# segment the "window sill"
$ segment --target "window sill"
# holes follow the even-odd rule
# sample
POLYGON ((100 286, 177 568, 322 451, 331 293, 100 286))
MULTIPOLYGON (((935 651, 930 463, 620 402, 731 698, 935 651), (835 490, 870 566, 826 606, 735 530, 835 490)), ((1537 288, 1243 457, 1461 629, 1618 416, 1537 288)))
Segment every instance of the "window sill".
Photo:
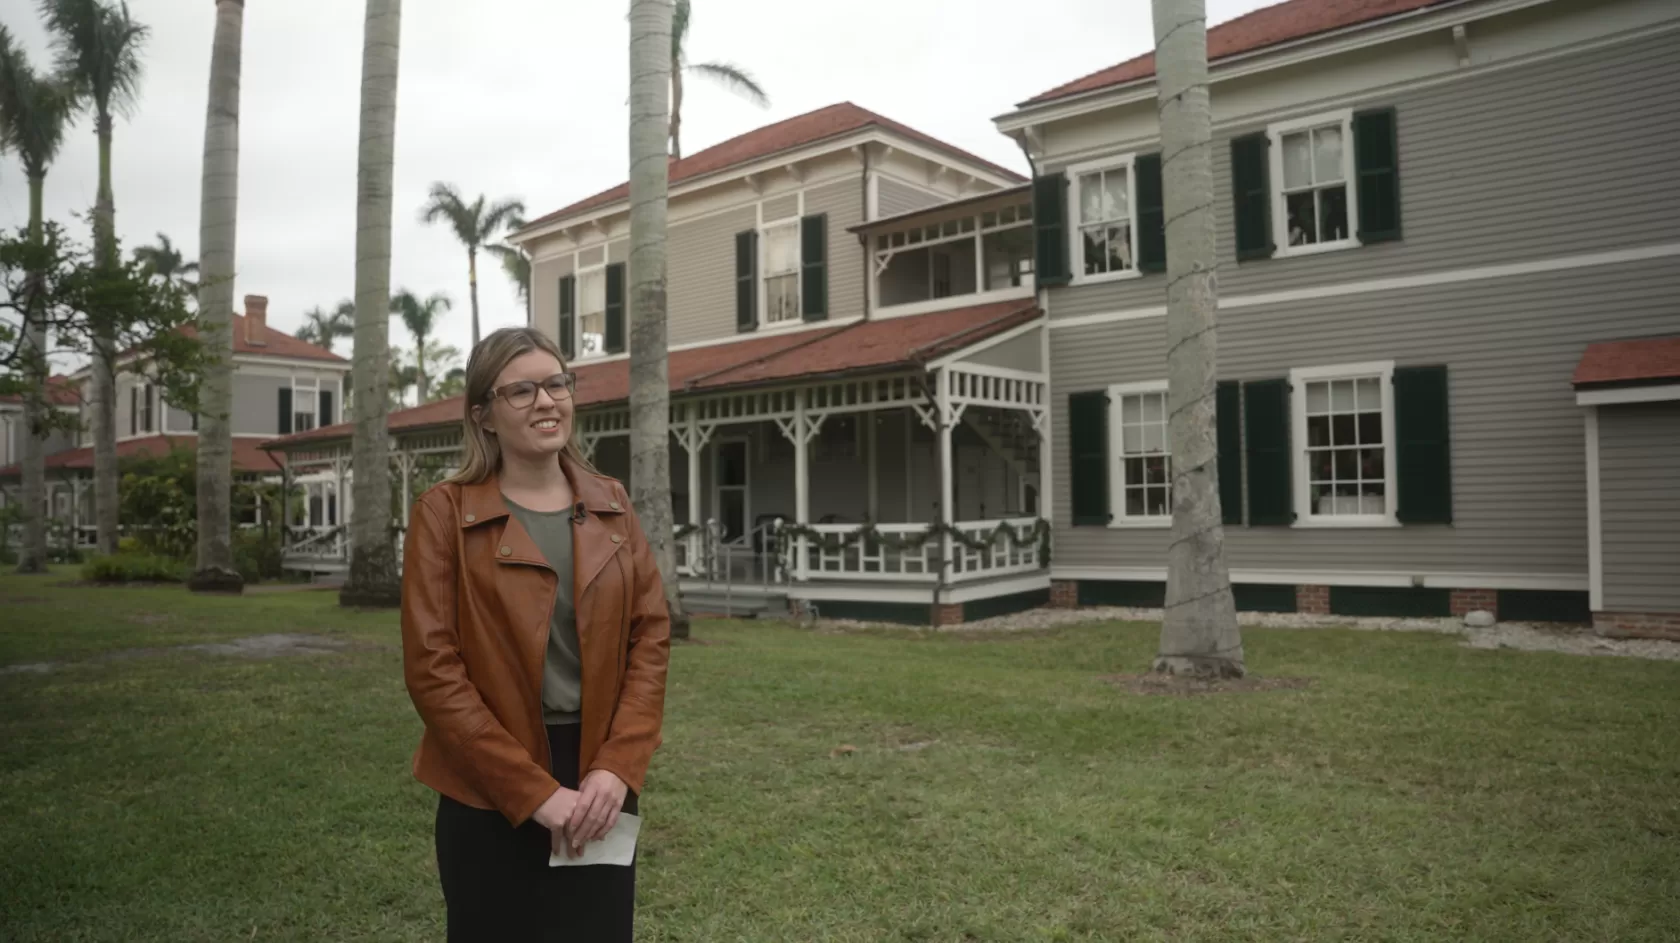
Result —
POLYGON ((1139 270, 1134 268, 1128 270, 1090 275, 1076 275, 1067 283, 1071 287, 1076 287, 1127 281, 1141 278, 1144 274, 1139 270))
POLYGON ((1147 530, 1152 529, 1157 530, 1170 529, 1172 525, 1172 517, 1164 517, 1160 518, 1141 518, 1117 519, 1109 523, 1110 529, 1139 530, 1147 530))
POLYGON ((1291 527, 1297 529, 1396 529, 1403 526, 1396 518, 1363 516, 1347 516, 1345 517, 1311 517, 1296 521, 1291 527))
POLYGON ((757 333, 773 333, 791 330, 800 327, 819 322, 807 322, 800 317, 776 322, 760 321, 756 329, 757 333))
POLYGON ((1363 245, 1355 239, 1334 242, 1295 246, 1279 246, 1273 254, 1272 258, 1279 258, 1304 257, 1359 248, 1363 245))
POLYGON ((568 368, 573 367, 599 364, 628 359, 628 353, 600 354, 574 358, 567 362, 568 368))

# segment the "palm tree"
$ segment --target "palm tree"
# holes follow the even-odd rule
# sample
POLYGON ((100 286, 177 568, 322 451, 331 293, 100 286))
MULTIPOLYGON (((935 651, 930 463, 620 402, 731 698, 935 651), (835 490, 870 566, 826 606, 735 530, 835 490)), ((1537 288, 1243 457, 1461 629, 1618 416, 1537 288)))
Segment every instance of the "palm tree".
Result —
POLYGON ((455 367, 448 371, 435 389, 436 398, 440 400, 463 396, 465 391, 465 368, 455 367))
POLYGON ((514 220, 521 218, 525 211, 523 203, 517 199, 505 200, 488 205, 482 194, 470 205, 453 185, 438 182, 432 185, 429 197, 420 214, 421 221, 430 224, 447 221, 458 239, 467 249, 469 265, 469 281, 472 323, 472 343, 475 348, 480 339, 477 264, 477 252, 493 239, 514 220))
MULTIPOLYGON (((43 240, 43 205, 45 176, 61 145, 75 104, 72 94, 61 82, 35 73, 22 50, 17 47, 10 32, 0 24, 0 151, 15 152, 23 165, 29 188, 29 237, 37 244, 43 240)), ((23 437, 22 474, 24 540, 19 554, 19 573, 44 573, 46 568, 45 469, 45 443, 39 432, 44 426, 46 404, 34 395, 25 400, 26 433, 23 437)), ((31 317, 22 337, 31 354, 23 361, 36 390, 45 390, 48 372, 46 326, 42 318, 31 317)))
POLYGON ((673 8, 669 0, 631 0, 630 70, 632 75, 629 144, 630 158, 630 390, 632 499, 664 579, 674 636, 687 637, 687 623, 680 606, 674 558, 669 450, 669 357, 667 327, 667 240, 669 163, 665 149, 673 61, 670 56, 673 8))
POLYGON ((688 63, 685 49, 691 15, 691 0, 676 0, 672 14, 670 56, 671 103, 669 122, 669 133, 672 157, 681 159, 681 112, 684 95, 683 75, 689 71, 717 82, 741 95, 760 107, 767 108, 770 103, 767 95, 751 74, 733 64, 725 62, 688 63))
POLYGON ((132 250, 132 256, 150 275, 165 282, 178 280, 189 287, 193 287, 189 277, 200 272, 200 263, 186 261, 182 252, 174 246, 171 240, 166 234, 158 232, 156 244, 138 246, 132 250))
MULTIPOLYGON (((505 273, 514 284, 526 311, 528 326, 532 319, 530 284, 531 278, 531 264, 529 256, 518 247, 502 243, 484 246, 485 251, 495 256, 500 262, 505 273)), ((508 218, 507 227, 508 232, 515 232, 525 227, 526 223, 521 214, 508 218)))
MULTIPOLYGON (((235 284, 239 145, 239 122, 244 0, 216 0, 216 19, 209 81, 201 192, 200 247, 204 277, 198 286, 198 330, 207 354, 202 382, 197 454, 197 570, 187 582, 188 589, 199 592, 242 592, 243 582, 233 558, 231 538, 232 456, 232 320, 235 284)), ((156 274, 170 280, 184 267, 167 237, 160 233, 158 247, 142 247, 135 252, 156 274)))
POLYGON ((390 359, 389 374, 388 402, 391 409, 398 410, 408 407, 406 396, 409 389, 416 386, 418 381, 418 369, 416 365, 407 363, 403 351, 395 351, 390 359))
POLYGON ((1223 543, 1222 515, 1217 476, 1216 399, 1217 293, 1205 11, 1205 0, 1153 0, 1159 109, 1162 146, 1168 271, 1167 364, 1169 383, 1169 433, 1173 480, 1173 534, 1169 550, 1166 602, 1155 671, 1175 675, 1239 678, 1246 671, 1223 543))
POLYGON ((332 351, 337 338, 354 336, 355 303, 347 299, 340 302, 330 314, 318 305, 304 314, 305 324, 294 333, 297 338, 332 351))
POLYGON ((401 0, 366 0, 363 47, 358 166, 356 264, 356 308, 353 359, 354 409, 353 460, 354 474, 350 570, 339 599, 342 606, 397 606, 401 601, 395 542, 391 530, 391 479, 387 417, 389 316, 395 132, 401 24, 401 0))
POLYGON ((428 401, 429 380, 427 372, 428 354, 428 342, 437 327, 437 321, 441 314, 452 309, 452 300, 444 293, 434 293, 423 301, 406 288, 392 297, 390 304, 390 312, 398 316, 415 340, 415 362, 417 369, 416 381, 418 404, 428 401))
MULTIPOLYGON (((135 105, 143 70, 140 52, 150 30, 132 19, 126 3, 114 5, 103 0, 40 0, 41 11, 53 38, 59 69, 79 95, 93 104, 99 155, 99 176, 94 218, 95 255, 99 265, 114 269, 119 263, 115 229, 111 166, 114 115, 125 114, 135 105)), ((108 326, 95 333, 91 367, 95 484, 94 498, 99 550, 107 555, 116 553, 118 533, 118 477, 115 417, 114 335, 108 326)))

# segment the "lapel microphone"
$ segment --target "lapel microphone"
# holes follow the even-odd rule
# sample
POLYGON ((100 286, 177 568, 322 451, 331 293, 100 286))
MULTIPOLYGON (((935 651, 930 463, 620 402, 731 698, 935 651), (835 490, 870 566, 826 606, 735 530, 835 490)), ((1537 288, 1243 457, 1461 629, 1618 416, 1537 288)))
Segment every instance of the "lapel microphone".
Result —
POLYGON ((586 516, 586 511, 585 504, 580 501, 575 504, 574 508, 573 519, 575 523, 583 523, 586 516))

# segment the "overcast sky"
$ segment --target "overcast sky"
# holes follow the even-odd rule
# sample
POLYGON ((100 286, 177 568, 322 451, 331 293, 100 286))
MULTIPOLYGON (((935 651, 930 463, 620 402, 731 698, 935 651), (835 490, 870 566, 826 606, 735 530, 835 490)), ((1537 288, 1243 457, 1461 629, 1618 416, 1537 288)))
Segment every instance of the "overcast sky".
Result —
MULTIPOLYGON (((393 288, 447 292, 457 304, 441 330, 442 339, 465 350, 471 332, 465 254, 446 228, 422 226, 416 216, 432 181, 452 181, 467 194, 523 198, 532 218, 625 180, 627 164, 628 0, 409 0, 404 9, 397 130, 393 288)), ((858 0, 837 4, 757 0, 694 0, 690 61, 727 60, 750 70, 772 98, 766 111, 699 79, 688 83, 683 148, 688 154, 770 122, 847 99, 1023 173, 1027 167, 1015 144, 995 131, 990 120, 1026 97, 1147 50, 1153 45, 1148 0, 967 0, 858 0)), ((267 294, 272 325, 295 331, 307 309, 353 295, 357 132, 363 3, 358 0, 248 0, 245 12, 237 294, 267 294)), ((125 251, 164 232, 196 259, 205 107, 214 18, 213 0, 129 0, 133 17, 151 27, 139 107, 114 130, 114 187, 118 229, 125 251)), ((91 121, 83 119, 72 131, 46 182, 46 215, 87 233, 71 216, 93 207, 98 156, 91 121)), ((493 258, 480 266, 483 331, 523 322, 523 307, 493 258)), ((39 67, 49 58, 34 0, 0 0, 0 20, 17 34, 39 67)), ((17 227, 27 216, 27 186, 14 157, 0 161, 0 226, 17 227)), ((1266 4, 1266 0, 1207 0, 1214 24, 1266 4)), ((393 322, 392 344, 408 343, 398 322, 393 322)))

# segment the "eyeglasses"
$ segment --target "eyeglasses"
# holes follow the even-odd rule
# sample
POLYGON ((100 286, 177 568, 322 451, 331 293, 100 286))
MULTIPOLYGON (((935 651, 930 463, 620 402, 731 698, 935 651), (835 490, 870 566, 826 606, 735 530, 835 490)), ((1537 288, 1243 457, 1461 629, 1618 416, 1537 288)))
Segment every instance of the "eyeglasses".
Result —
POLYGON ((505 385, 492 391, 491 401, 498 397, 505 399, 510 406, 516 409, 527 409, 535 405, 537 390, 541 388, 547 392, 551 400, 558 402, 571 396, 575 390, 576 374, 571 372, 561 372, 539 382, 524 380, 505 385))

